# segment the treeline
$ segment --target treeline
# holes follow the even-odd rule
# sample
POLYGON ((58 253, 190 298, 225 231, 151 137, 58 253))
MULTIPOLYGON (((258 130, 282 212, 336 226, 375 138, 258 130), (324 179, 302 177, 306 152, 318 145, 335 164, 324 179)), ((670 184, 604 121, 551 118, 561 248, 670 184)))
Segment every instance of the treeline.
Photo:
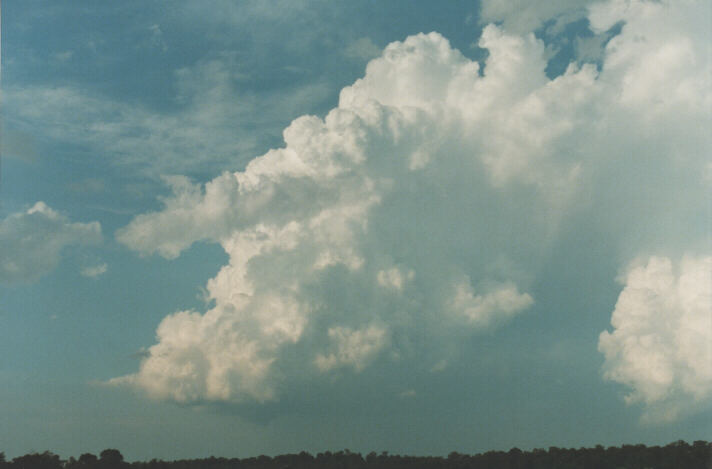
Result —
POLYGON ((712 442, 696 441, 691 445, 681 440, 665 446, 626 445, 606 448, 599 445, 593 448, 566 449, 554 447, 524 451, 514 448, 506 452, 494 451, 473 455, 462 454, 454 452, 445 457, 421 457, 371 453, 365 456, 345 450, 336 452, 325 452, 314 455, 304 452, 273 457, 263 456, 242 459, 213 457, 201 459, 170 461, 152 460, 148 462, 127 463, 117 449, 106 449, 97 456, 89 453, 63 460, 57 455, 50 452, 28 454, 7 461, 4 454, 0 452, 0 469, 328 469, 334 468, 347 469, 534 469, 712 469, 712 442))

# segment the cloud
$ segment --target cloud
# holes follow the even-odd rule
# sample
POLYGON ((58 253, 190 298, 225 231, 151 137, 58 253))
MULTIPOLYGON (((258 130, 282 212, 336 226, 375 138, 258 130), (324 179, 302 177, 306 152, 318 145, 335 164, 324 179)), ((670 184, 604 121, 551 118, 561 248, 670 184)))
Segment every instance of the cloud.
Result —
POLYGON ((465 317, 473 323, 487 326, 496 320, 504 320, 521 312, 533 304, 533 299, 528 293, 520 294, 515 284, 501 286, 490 292, 483 295, 474 295, 469 279, 456 286, 454 297, 451 304, 454 310, 465 317))
POLYGON ((594 0, 483 0, 480 13, 481 17, 480 22, 486 24, 492 22, 501 22, 504 29, 511 33, 522 34, 531 32, 539 28, 547 21, 554 21, 554 25, 571 22, 586 17, 586 6, 595 2, 594 0))
POLYGON ((347 57, 354 58, 366 61, 374 58, 380 55, 381 50, 369 37, 362 37, 349 44, 345 50, 345 54, 347 57))
POLYGON ((153 24, 147 29, 151 34, 151 40, 150 38, 151 43, 154 47, 159 48, 163 53, 167 52, 168 48, 163 36, 163 32, 159 24, 153 24))
POLYGON ((67 246, 95 244, 101 242, 101 228, 99 222, 81 223, 73 223, 65 216, 55 211, 42 202, 38 202, 27 211, 11 214, 0 222, 0 272, 0 283, 30 282, 52 271, 60 262, 62 250, 67 246))
POLYGON ((651 257, 645 264, 632 267, 625 276, 624 285, 611 318, 612 332, 602 331, 599 340, 599 351, 605 355, 604 378, 626 385, 631 391, 625 396, 628 403, 643 403, 646 408, 644 419, 651 421, 664 421, 673 420, 702 406, 712 404, 712 257, 686 257, 676 265, 667 257, 651 257))
POLYGON ((64 62, 68 61, 72 59, 74 55, 74 51, 68 50, 66 51, 65 51, 54 54, 54 58, 60 62, 64 62))
POLYGON ((81 275, 91 278, 95 278, 100 276, 107 272, 109 266, 105 263, 103 263, 93 266, 88 266, 81 269, 81 275))
POLYGON ((383 348, 387 340, 387 331, 383 328, 373 325, 359 330, 341 327, 336 327, 328 329, 328 336, 335 345, 337 350, 327 355, 318 354, 314 362, 320 371, 329 371, 337 367, 350 366, 359 371, 365 368, 383 348))
POLYGON ((631 107, 644 107, 655 113, 668 112, 678 106, 687 111, 707 112, 712 102, 712 92, 710 88, 708 74, 712 65, 702 54, 705 42, 712 38, 709 28, 704 27, 705 20, 699 17, 712 12, 712 8, 708 4, 697 2, 682 2, 678 5, 674 2, 627 2, 617 0, 591 6, 589 16, 592 29, 597 32, 603 32, 622 20, 625 24, 625 33, 614 37, 606 46, 607 77, 620 81, 620 98, 623 105, 631 107), (645 38, 645 44, 641 43, 640 38, 645 38))
MULTIPOLYGON (((436 33, 416 35, 388 45, 379 57, 369 62, 364 77, 341 91, 338 106, 324 117, 302 116, 284 130, 284 145, 252 160, 243 171, 227 172, 202 186, 180 176, 165 179, 173 194, 163 199, 163 210, 139 215, 115 234, 118 241, 144 255, 154 253, 173 259, 196 242, 219 242, 230 260, 206 285, 212 305, 206 312, 186 311, 171 314, 158 325, 157 340, 135 374, 113 379, 110 383, 131 385, 156 397, 187 403, 265 401, 276 399, 304 374, 317 381, 336 373, 363 372, 384 362, 398 362, 425 373, 445 367, 456 358, 445 352, 475 332, 502 327, 535 304, 530 285, 550 255, 565 256, 556 244, 560 228, 584 219, 605 233, 625 257, 628 247, 670 246, 698 241, 699 230, 674 230, 689 223, 709 187, 701 175, 708 164, 699 149, 709 145, 709 111, 698 103, 709 98, 709 90, 700 84, 708 72, 700 30, 688 27, 689 13, 700 5, 654 4, 645 19, 625 11, 604 21, 601 9, 593 24, 601 28, 611 19, 628 21, 620 35, 608 42, 600 73, 595 65, 573 66, 552 81, 545 75, 547 51, 543 43, 531 35, 519 36, 492 25, 484 29, 479 45, 489 51, 483 70, 436 33), (666 44, 679 44, 655 71, 655 79, 646 76, 666 44), (660 174, 675 176, 669 185, 660 185, 660 174), (658 30, 656 24, 670 20, 674 26, 658 30), (652 37, 650 41, 634 40, 643 33, 652 37), (678 67, 686 68, 682 82, 678 67)), ((608 2, 607 9, 618 12, 618 2, 608 2)))
POLYGON ((394 267, 387 270, 378 271, 377 278, 379 285, 384 287, 402 291, 405 282, 413 280, 415 275, 411 269, 405 273, 396 267, 394 267))
MULTIPOLYGON (((97 158, 104 158, 154 178, 162 174, 217 172, 214 168, 243 167, 248 156, 277 136, 285 114, 296 114, 295 108, 305 102, 319 101, 327 91, 321 83, 312 83, 269 94, 242 90, 237 84, 244 76, 234 57, 224 56, 176 70, 172 84, 177 89, 172 110, 156 110, 139 103, 132 103, 68 86, 43 85, 9 86, 4 92, 4 109, 13 134, 42 135, 43 139, 83 146, 94 152, 97 158), (263 130, 258 136, 254 131, 254 126, 263 130)), ((161 29, 152 29, 154 34, 161 29)))

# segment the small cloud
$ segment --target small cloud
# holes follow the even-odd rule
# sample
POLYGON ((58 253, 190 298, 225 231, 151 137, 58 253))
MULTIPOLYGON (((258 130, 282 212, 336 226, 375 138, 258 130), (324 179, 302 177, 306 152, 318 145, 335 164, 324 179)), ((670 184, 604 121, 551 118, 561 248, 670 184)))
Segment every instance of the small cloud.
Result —
POLYGON ((531 306, 534 302, 533 298, 527 293, 520 293, 516 285, 509 283, 499 286, 486 294, 476 295, 467 279, 457 285, 452 304, 454 310, 468 319, 474 326, 486 327, 497 321, 509 319, 531 306))
POLYGON ((438 362, 430 368, 430 371, 434 373, 443 371, 449 366, 448 361, 443 359, 438 362))
POLYGON ((416 391, 412 389, 408 389, 398 394, 398 397, 403 398, 412 398, 416 396, 416 391))
POLYGON ((65 62, 73 58, 74 54, 74 52, 69 50, 65 51, 54 54, 54 58, 59 61, 64 62, 65 62))
POLYGON ((344 52, 347 57, 367 61, 380 55, 381 50, 369 37, 363 37, 349 44, 344 52))
POLYGON ((161 27, 157 24, 152 24, 148 29, 151 33, 151 42, 153 46, 158 48, 165 52, 169 49, 163 37, 163 33, 161 27))
POLYGON ((40 201, 26 211, 12 214, 0 221, 0 251, 3 255, 0 259, 0 283, 19 283, 33 281, 55 269, 60 261, 65 247, 75 245, 95 245, 102 241, 101 228, 99 222, 81 223, 71 222, 68 217, 54 210, 40 201))
POLYGON ((102 275, 107 272, 108 267, 106 263, 103 263, 98 265, 85 267, 81 271, 81 275, 87 277, 91 278, 95 278, 102 275))
POLYGON ((415 275, 414 271, 410 270, 406 272, 403 272, 396 267, 386 270, 382 270, 378 272, 377 277, 378 284, 383 287, 399 291, 402 291, 405 283, 414 279, 415 275))

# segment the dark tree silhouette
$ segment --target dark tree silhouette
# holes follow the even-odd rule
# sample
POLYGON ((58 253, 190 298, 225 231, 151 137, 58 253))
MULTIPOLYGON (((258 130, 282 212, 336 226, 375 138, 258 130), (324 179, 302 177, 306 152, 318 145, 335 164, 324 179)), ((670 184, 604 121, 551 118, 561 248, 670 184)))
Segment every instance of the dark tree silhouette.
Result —
POLYGON ((270 457, 264 455, 257 457, 241 459, 233 459, 210 457, 205 459, 170 461, 153 460, 146 462, 127 463, 117 449, 105 449, 98 457, 89 453, 82 454, 78 459, 70 458, 65 462, 52 452, 34 453, 19 457, 7 463, 4 454, 0 452, 0 469, 195 469, 408 469, 412 468, 423 469, 712 469, 712 444, 705 441, 696 441, 691 445, 683 441, 678 441, 665 446, 626 445, 606 448, 600 445, 593 448, 570 449, 554 447, 524 451, 514 447, 508 451, 489 451, 475 456, 452 451, 447 457, 414 457, 372 452, 365 457, 347 450, 334 452, 326 451, 313 456, 305 452, 270 457))
POLYGON ((127 466, 124 462, 124 458, 120 451, 116 449, 106 449, 101 452, 99 456, 98 467, 105 469, 119 469, 123 468, 127 466))
POLYGON ((71 457, 65 465, 65 469, 89 469, 98 467, 98 462, 99 460, 96 455, 89 453, 84 453, 76 460, 71 457))
POLYGON ((46 452, 29 454, 13 459, 11 466, 14 469, 62 469, 63 464, 58 455, 56 455, 48 451, 44 451, 46 452))

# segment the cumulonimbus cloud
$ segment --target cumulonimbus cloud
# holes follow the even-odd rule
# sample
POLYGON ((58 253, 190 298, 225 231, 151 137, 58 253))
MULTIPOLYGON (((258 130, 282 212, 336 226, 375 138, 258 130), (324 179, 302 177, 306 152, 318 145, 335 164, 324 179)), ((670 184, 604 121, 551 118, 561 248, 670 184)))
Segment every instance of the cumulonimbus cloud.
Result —
MULTIPOLYGON (((604 204, 609 191, 598 183, 613 170, 634 195, 624 203, 605 206, 604 222, 621 228, 622 245, 631 236, 618 220, 636 219, 650 181, 634 177, 636 165, 684 163, 685 194, 678 203, 696 203, 708 183, 701 175, 705 159, 693 151, 710 143, 707 133, 687 122, 710 122, 709 109, 699 104, 710 100, 700 28, 688 28, 696 5, 613 1, 590 11, 592 27, 604 30, 617 21, 628 21, 621 34, 609 42, 601 72, 594 65, 572 66, 560 77, 547 78, 545 45, 532 35, 517 36, 491 25, 484 29, 479 45, 490 51, 484 67, 462 55, 437 33, 421 34, 391 44, 368 65, 365 76, 341 91, 339 105, 323 119, 313 116, 298 117, 284 132, 285 146, 253 159, 243 172, 225 173, 201 187, 180 176, 165 179, 173 191, 161 211, 140 215, 115 235, 120 242, 140 252, 174 258, 198 240, 219 243, 231 259, 206 286, 214 306, 204 313, 183 310, 166 317, 158 327, 156 344, 149 349, 138 372, 109 381, 135 386, 155 397, 182 402, 272 400, 295 374, 321 375, 337 372, 359 372, 379 360, 409 360, 408 336, 426 337, 423 347, 435 351, 422 369, 438 367, 438 338, 451 329, 475 331, 504 324, 535 303, 528 284, 555 242, 557 229, 570 211, 584 204, 604 204), (613 169, 626 157, 626 171, 613 169), (659 50, 672 44, 663 62, 659 50), (652 36, 649 42, 636 40, 642 33, 652 36), (644 18, 629 8, 646 10, 644 18), (667 29, 654 29, 664 21, 667 29), (681 82, 679 67, 686 68, 681 82)), ((649 217, 641 217, 641 230, 653 227, 649 217)), ((649 242, 667 241, 654 235, 649 242)))
POLYGON ((35 280, 53 270, 60 262, 62 250, 67 246, 95 244, 101 241, 101 227, 98 222, 82 223, 73 223, 65 216, 52 209, 43 202, 38 202, 26 211, 12 214, 0 221, 0 282, 6 283, 27 282, 35 280))

